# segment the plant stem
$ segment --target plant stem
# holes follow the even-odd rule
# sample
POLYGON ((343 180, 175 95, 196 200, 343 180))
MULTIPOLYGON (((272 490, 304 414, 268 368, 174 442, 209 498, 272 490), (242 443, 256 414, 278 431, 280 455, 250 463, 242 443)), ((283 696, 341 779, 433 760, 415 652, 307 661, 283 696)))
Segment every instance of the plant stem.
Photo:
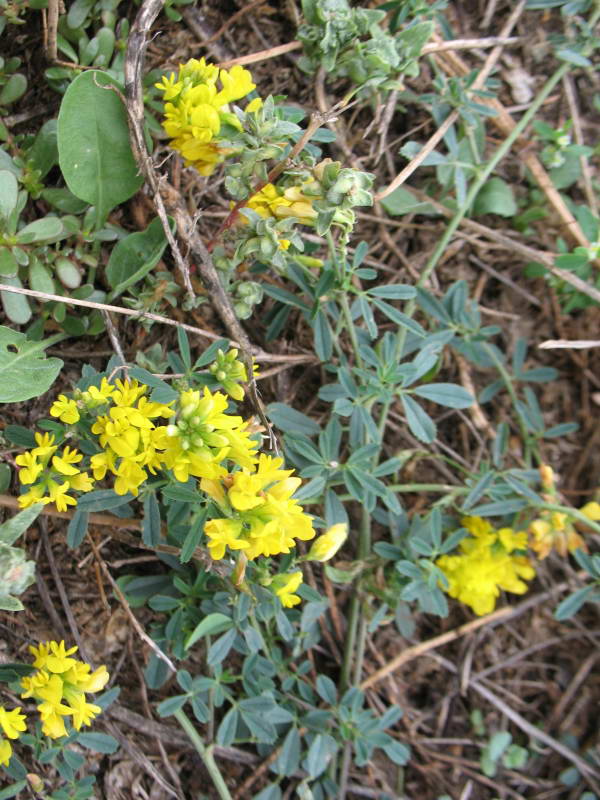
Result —
POLYGON ((193 744, 204 764, 211 778, 221 800, 232 800, 232 797, 215 760, 214 759, 211 746, 206 746, 203 740, 188 717, 181 708, 173 714, 193 744))
POLYGON ((527 465, 530 466, 530 437, 526 425, 518 408, 518 400, 511 377, 501 360, 497 355, 493 347, 484 342, 483 347, 493 362, 505 385, 516 413, 518 422, 525 448, 524 459, 527 465))

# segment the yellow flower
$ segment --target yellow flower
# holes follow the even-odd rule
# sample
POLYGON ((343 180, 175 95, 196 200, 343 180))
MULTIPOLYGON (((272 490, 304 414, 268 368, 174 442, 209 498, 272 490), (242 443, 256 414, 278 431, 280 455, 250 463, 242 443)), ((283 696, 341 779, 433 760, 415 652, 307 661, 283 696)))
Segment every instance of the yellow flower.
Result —
POLYGON ((600 521, 600 503, 593 501, 584 505, 580 510, 580 512, 593 521, 600 521))
POLYGON ((19 506, 24 509, 38 502, 46 504, 54 502, 58 511, 65 511, 70 505, 76 505, 76 498, 68 494, 68 490, 89 491, 94 487, 86 472, 81 473, 76 465, 84 458, 75 448, 65 447, 60 455, 54 455, 59 447, 54 444, 54 436, 35 434, 38 447, 16 457, 16 462, 24 468, 20 470, 21 483, 28 484, 36 482, 29 491, 18 497, 19 506))
POLYGON ((525 548, 527 538, 525 532, 516 532, 509 528, 505 528, 495 531, 488 521, 477 517, 466 517, 461 522, 473 535, 462 540, 459 545, 461 555, 443 555, 436 561, 436 565, 444 574, 448 581, 447 594, 470 606, 477 615, 482 615, 492 612, 501 589, 518 594, 526 593, 528 587, 525 581, 530 580, 535 576, 535 570, 527 557, 514 553, 525 548))
POLYGON ((331 527, 314 541, 305 560, 324 562, 330 560, 339 550, 345 541, 348 535, 348 527, 346 523, 337 523, 331 527))
POLYGON ((43 503, 44 505, 50 502, 50 497, 44 496, 45 487, 38 485, 32 487, 29 491, 19 496, 18 499, 19 508, 24 509, 29 507, 38 503, 43 503))
POLYGON ((273 184, 267 183, 261 190, 248 199, 246 206, 254 211, 264 218, 272 217, 277 218, 295 217, 303 224, 310 225, 314 223, 317 217, 317 213, 312 206, 314 199, 304 195, 300 187, 289 187, 281 193, 273 184))
POLYGON ((71 476, 78 474, 79 470, 72 465, 78 463, 82 460, 82 454, 68 446, 64 448, 61 456, 53 456, 51 462, 53 467, 62 475, 71 476))
POLYGON ((18 739, 21 733, 26 730, 25 716, 19 712, 22 708, 18 707, 10 711, 6 711, 4 706, 0 705, 0 729, 8 739, 0 738, 0 763, 4 766, 8 766, 12 753, 12 746, 9 739, 18 739))
POLYGON ((278 575, 273 578, 271 585, 284 607, 290 608, 300 603, 302 599, 297 595, 293 593, 301 586, 303 576, 301 571, 297 571, 287 575, 278 575))
POLYGON ((95 704, 88 703, 83 692, 73 692, 65 689, 65 695, 69 702, 69 706, 73 719, 73 725, 76 730, 80 730, 83 725, 90 725, 92 720, 103 711, 101 707, 95 704))
MULTIPOLYGON (((289 552, 295 545, 297 539, 306 540, 312 539, 315 535, 311 519, 292 496, 301 483, 301 478, 291 477, 293 470, 282 470, 283 459, 261 454, 254 472, 245 469, 232 473, 222 479, 222 485, 212 480, 201 480, 200 488, 212 497, 230 517, 226 519, 214 519, 204 527, 211 539, 213 530, 235 531, 235 541, 245 541, 244 554, 250 560, 262 555, 266 557, 289 552)), ((212 558, 223 558, 227 542, 222 538, 223 547, 211 549, 212 558)), ((242 549, 237 545, 234 549, 242 549)))
POLYGON ((67 650, 63 639, 59 642, 53 641, 42 643, 37 647, 30 645, 29 650, 35 658, 34 665, 37 669, 47 669, 53 673, 62 673, 68 671, 78 662, 70 656, 77 652, 78 647, 74 646, 67 650))
POLYGON ((242 523, 235 520, 221 519, 214 519, 206 523, 204 530, 209 540, 208 547, 211 557, 215 560, 223 559, 227 546, 232 550, 243 550, 249 547, 249 543, 244 539, 239 537, 242 532, 242 523))
POLYGON ((44 465, 37 460, 37 456, 32 451, 28 451, 15 457, 16 464, 22 467, 19 471, 19 479, 22 484, 31 484, 35 482, 37 478, 44 469, 44 465))
POLYGON ((48 494, 50 501, 55 503, 56 509, 60 512, 66 511, 69 506, 73 506, 77 504, 77 500, 67 493, 70 487, 68 480, 61 484, 56 483, 54 480, 49 480, 47 486, 48 494))
POLYGON ((146 480, 147 476, 146 472, 135 461, 123 458, 115 471, 116 479, 114 483, 114 490, 116 494, 121 496, 131 492, 134 496, 138 495, 139 486, 146 480))
POLYGON ((69 399, 62 393, 50 408, 50 413, 53 417, 57 417, 63 422, 67 424, 74 424, 79 421, 80 415, 75 400, 69 399))
POLYGON ((45 457, 50 455, 58 449, 58 445, 54 445, 55 438, 54 435, 46 433, 42 434, 36 432, 34 436, 37 446, 30 452, 37 457, 45 457))
POLYGON ((542 511, 539 518, 531 522, 529 526, 530 542, 530 547, 540 559, 545 559, 554 548, 561 557, 566 557, 567 552, 573 552, 579 548, 588 550, 582 537, 574 528, 572 519, 565 513, 559 512, 542 511))
POLYGON ((15 739, 19 738, 20 733, 26 730, 25 715, 20 713, 22 707, 18 707, 10 711, 6 711, 4 707, 0 705, 0 727, 5 735, 10 739, 15 739))
POLYGON ((106 377, 102 378, 100 388, 91 385, 87 390, 82 392, 81 397, 84 403, 89 410, 105 404, 112 396, 116 390, 114 386, 110 384, 106 377))
POLYGON ((0 739, 0 764, 6 767, 8 767, 10 759, 12 755, 12 747, 9 741, 5 739, 0 739))

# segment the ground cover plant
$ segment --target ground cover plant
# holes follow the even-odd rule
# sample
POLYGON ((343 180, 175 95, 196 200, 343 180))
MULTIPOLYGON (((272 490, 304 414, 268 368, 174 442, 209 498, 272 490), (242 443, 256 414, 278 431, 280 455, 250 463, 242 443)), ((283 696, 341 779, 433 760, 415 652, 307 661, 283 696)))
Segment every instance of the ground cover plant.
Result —
POLYGON ((163 798, 525 798, 600 798, 600 757, 597 726, 600 494, 597 451, 600 229, 597 166, 599 4, 590 0, 521 0, 517 3, 311 0, 296 3, 84 0, 0 2, 0 301, 0 507, 0 798, 163 798))

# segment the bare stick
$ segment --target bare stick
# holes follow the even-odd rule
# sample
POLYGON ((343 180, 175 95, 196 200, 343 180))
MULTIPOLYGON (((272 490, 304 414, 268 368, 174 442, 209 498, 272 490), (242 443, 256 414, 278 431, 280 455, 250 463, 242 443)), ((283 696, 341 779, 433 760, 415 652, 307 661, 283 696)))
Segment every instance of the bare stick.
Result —
POLYGON ((113 578, 106 564, 102 558, 92 537, 88 535, 88 540, 94 552, 96 559, 117 597, 120 603, 130 620, 138 636, 148 645, 158 658, 164 662, 173 674, 177 671, 175 666, 171 660, 144 630, 133 613, 128 602, 117 583, 113 578))
POLYGON ((488 615, 469 622, 453 630, 408 648, 399 654, 361 683, 360 689, 364 690, 372 686, 412 659, 424 654, 430 650, 457 639, 483 626, 510 616, 515 610, 511 607, 506 607, 497 610, 488 615))
POLYGON ((538 349, 584 349, 600 347, 600 340, 547 340, 538 345, 538 349))
POLYGON ((47 19, 47 36, 46 51, 47 59, 53 63, 57 61, 57 30, 59 15, 59 6, 60 0, 48 0, 47 19))
POLYGON ((302 44, 298 41, 293 41, 288 43, 251 54, 219 63, 219 67, 227 69, 237 65, 243 65, 255 63, 269 59, 292 51, 301 48, 302 44))
MULTIPOLYGON (((6 291, 38 298, 40 300, 61 302, 67 305, 72 305, 93 308, 103 311, 109 311, 134 317, 139 320, 148 319, 183 329, 200 336, 213 340, 219 340, 223 337, 206 330, 170 319, 164 316, 145 311, 134 310, 112 305, 77 299, 23 288, 0 284, 0 291, 6 291)), ((240 346, 235 342, 231 342, 236 346, 240 346)))
MULTIPOLYGON (((573 123, 573 129, 575 140, 578 145, 584 145, 584 140, 575 89, 573 85, 572 75, 568 74, 563 77, 563 85, 565 90, 565 94, 570 110, 573 123)), ((582 178, 587 201, 591 211, 597 217, 599 213, 597 197, 592 184, 592 173, 589 162, 587 157, 583 155, 579 157, 582 173, 582 178)))

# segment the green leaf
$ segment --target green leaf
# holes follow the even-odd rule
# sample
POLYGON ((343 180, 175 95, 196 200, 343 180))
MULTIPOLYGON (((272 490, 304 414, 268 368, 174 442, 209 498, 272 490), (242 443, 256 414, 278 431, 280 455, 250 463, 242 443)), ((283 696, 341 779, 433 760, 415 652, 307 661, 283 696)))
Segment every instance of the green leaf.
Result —
POLYGON ((17 598, 10 595, 0 595, 0 610, 15 612, 24 610, 24 607, 21 601, 17 598))
POLYGON ((226 615, 218 612, 215 612, 208 615, 198 624, 185 643, 185 648, 188 649, 200 639, 204 636, 217 634, 231 629, 233 625, 232 619, 226 615))
POLYGON ((591 67, 592 65, 591 61, 581 53, 568 48, 563 48, 555 52, 555 54, 559 59, 580 67, 591 67))
POLYGON ((3 461, 0 465, 0 493, 3 493, 9 488, 11 480, 11 469, 10 465, 3 461))
POLYGON ((388 285, 375 287, 368 290, 368 294, 372 296, 387 299, 406 300, 413 299, 416 295, 416 289, 412 286, 401 284, 390 284, 388 285))
POLYGON ((412 192, 404 187, 400 186, 392 192, 386 197, 382 199, 381 203, 386 212, 392 216, 413 213, 429 215, 435 215, 440 213, 428 202, 419 200, 412 192))
POLYGON ((139 189, 143 182, 130 148, 127 120, 123 102, 115 91, 104 87, 113 86, 123 89, 105 73, 95 70, 88 70, 80 74, 68 87, 62 101, 58 119, 58 138, 59 164, 68 187, 74 195, 96 207, 98 222, 104 221, 112 208, 128 199, 139 189))
POLYGON ((20 244, 29 244, 34 243, 56 241, 61 238, 65 238, 68 233, 61 220, 57 217, 47 216, 34 221, 19 230, 16 237, 20 244))
POLYGON ((46 345, 44 341, 39 342, 31 341, 23 334, 4 326, 0 326, 0 402, 5 403, 20 402, 34 397, 38 397, 47 391, 55 380, 63 365, 62 360, 55 358, 46 358, 42 352, 46 345))
POLYGON ((69 523, 67 531, 67 544, 70 549, 75 549, 82 543, 87 533, 88 525, 89 513, 81 510, 79 506, 69 523))
POLYGON ((391 761, 396 764, 402 766, 406 764, 410 757, 410 749, 402 743, 395 741, 391 741, 390 743, 385 745, 383 749, 386 754, 391 761))
POLYGON ((418 396, 444 406, 457 409, 467 408, 473 404, 474 400, 470 393, 460 386, 450 383, 431 383, 412 390, 412 393, 418 396))
POLYGON ((236 629, 231 629, 226 631, 223 635, 218 638, 210 648, 207 655, 207 664, 212 667, 222 663, 230 651, 237 634, 236 629))
POLYGON ((316 778, 326 770, 337 749, 337 744, 333 738, 327 734, 317 734, 313 740, 309 749, 308 755, 303 764, 311 779, 316 778))
POLYGON ((89 733, 80 733, 77 737, 77 742, 87 749, 96 752, 106 754, 114 754, 119 748, 119 743, 115 738, 109 735, 98 732, 91 732, 89 733))
POLYGON ((319 425, 306 415, 281 402, 275 402, 267 405, 267 412, 273 423, 285 433, 297 433, 312 436, 320 433, 321 429, 319 425))
POLYGON ((434 422, 412 397, 402 393, 401 398, 404 408, 408 425, 411 431, 416 438, 425 443, 430 443, 434 441, 436 436, 436 427, 434 422))
POLYGON ((134 498, 130 492, 124 495, 118 495, 111 489, 107 490, 98 490, 90 492, 81 497, 78 502, 78 510, 89 512, 103 511, 119 507, 129 502, 134 498))
POLYGON ((579 611, 595 588, 592 584, 582 588, 569 595, 559 604, 554 613, 555 620, 563 621, 570 618, 579 611))
POLYGON ((0 800, 9 800, 9 798, 13 798, 27 786, 27 780, 21 780, 5 788, 0 791, 0 800))
POLYGON ((146 276, 156 265, 164 252, 167 242, 160 218, 156 217, 144 231, 130 234, 116 244, 111 253, 106 269, 106 277, 113 290, 108 297, 109 302, 121 294, 130 286, 136 283, 146 276))
POLYGON ((58 163, 57 134, 57 121, 54 119, 50 119, 41 127, 34 141, 27 154, 28 160, 31 161, 34 169, 39 170, 41 178, 45 177, 52 167, 58 163))
POLYGON ((382 300, 374 300, 374 303, 378 309, 384 313, 388 318, 400 326, 407 329, 417 336, 421 337, 425 337, 426 333, 420 325, 409 317, 396 309, 396 308, 382 300))
POLYGON ((150 492, 144 498, 143 505, 144 513, 142 529, 142 540, 144 544, 153 547, 159 543, 161 536, 161 516, 158 501, 154 492, 150 492))
POLYGON ((225 714, 217 731, 216 740, 217 744, 224 747, 230 746, 234 742, 240 716, 238 711, 234 708, 232 708, 225 714))
POLYGON ((192 557, 200 542, 204 528, 205 515, 201 513, 190 526, 184 540, 179 557, 182 564, 187 563, 192 557))
POLYGON ((506 217, 511 217, 515 215, 518 209, 514 197, 513 191, 509 184, 495 175, 487 181, 482 188, 475 199, 473 211, 475 215, 480 215, 491 213, 506 217))
POLYGON ((13 103, 23 95, 27 88, 27 80, 25 76, 20 73, 13 73, 3 87, 0 93, 0 105, 5 105, 13 103))
POLYGON ((163 701, 157 706, 156 710, 159 715, 164 718, 173 714, 179 710, 184 706, 188 699, 187 695, 177 695, 163 701))
POLYGON ((23 510, 0 525, 0 542, 11 546, 32 524, 41 512, 43 508, 43 504, 37 503, 23 510))
POLYGON ((277 775, 289 776, 293 775, 297 770, 300 762, 301 746, 301 741, 300 736, 296 727, 291 727, 286 736, 281 747, 281 751, 279 756, 273 764, 273 768, 277 775))
POLYGON ((332 679, 325 675, 321 674, 317 677, 316 686, 317 692, 323 701, 332 706, 336 704, 338 699, 336 686, 332 679))
MULTIPOLYGON (((7 247, 0 247, 0 276, 16 276, 19 268, 19 266, 15 258, 11 249, 7 247)), ((0 187, 0 192, 2 191, 0 187)))
POLYGON ((7 220, 16 207, 18 195, 18 184, 15 175, 11 172, 4 169, 0 171, 0 217, 7 220))
MULTIPOLYGON (((0 294, 2 300, 2 304, 6 315, 11 321, 18 325, 23 325, 29 322, 32 316, 32 312, 27 297, 4 289, 0 294)), ((17 275, 3 277, 3 283, 8 286, 12 286, 16 288, 23 288, 22 282, 17 275)), ((0 361, 0 370, 1 372, 2 366, 0 361)))
POLYGON ((313 322, 315 351, 320 361, 325 362, 329 361, 331 357, 333 349, 333 339, 329 322, 325 313, 321 310, 319 310, 313 322))

